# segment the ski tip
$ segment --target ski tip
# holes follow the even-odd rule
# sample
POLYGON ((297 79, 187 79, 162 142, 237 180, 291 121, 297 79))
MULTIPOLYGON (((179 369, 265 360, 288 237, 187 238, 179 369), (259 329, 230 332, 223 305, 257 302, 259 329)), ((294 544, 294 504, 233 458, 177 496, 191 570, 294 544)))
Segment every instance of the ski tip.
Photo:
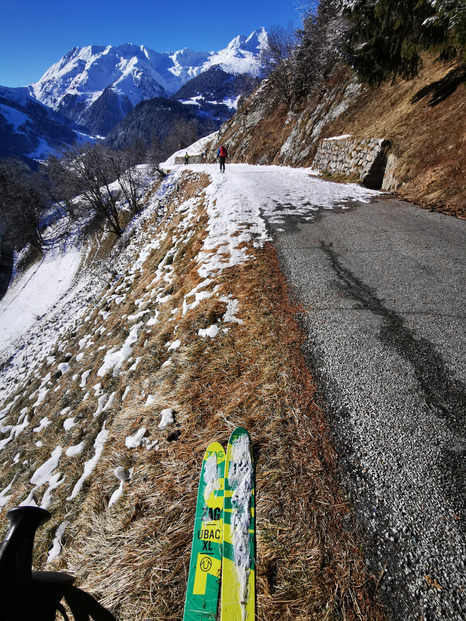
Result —
POLYGON ((248 437, 250 440, 250 436, 248 432, 245 428, 241 427, 238 427, 234 429, 230 436, 230 441, 233 439, 242 435, 244 435, 248 437))
POLYGON ((213 453, 221 454, 224 450, 222 445, 220 443, 216 442, 212 442, 207 448, 205 451, 205 456, 207 457, 213 453))
POLYGON ((216 462, 219 467, 225 461, 226 457, 226 452, 221 444, 217 442, 214 442, 209 445, 205 451, 203 459, 204 464, 210 460, 214 454, 215 456, 216 462))

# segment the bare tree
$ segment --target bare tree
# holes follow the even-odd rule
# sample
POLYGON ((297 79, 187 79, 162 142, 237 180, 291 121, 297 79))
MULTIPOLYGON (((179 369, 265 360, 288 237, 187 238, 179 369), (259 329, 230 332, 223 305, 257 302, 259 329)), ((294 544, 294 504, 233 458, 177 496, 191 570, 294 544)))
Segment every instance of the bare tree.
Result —
POLYGON ((42 252, 44 242, 41 230, 41 216, 48 202, 43 180, 40 173, 31 171, 26 165, 18 160, 2 159, 0 163, 0 218, 1 226, 0 235, 11 242, 16 249, 21 249, 30 244, 42 252))
POLYGON ((168 156, 178 150, 186 148, 198 140, 199 136, 197 121, 193 119, 187 119, 179 118, 174 123, 170 132, 164 141, 162 147, 163 152, 168 156))
POLYGON ((93 145, 89 143, 80 147, 74 147, 67 151, 63 157, 56 159, 50 169, 57 189, 57 195, 60 200, 65 200, 69 205, 72 196, 81 198, 89 212, 105 220, 109 227, 110 231, 119 236, 122 234, 121 216, 118 206, 118 200, 122 189, 113 183, 117 178, 117 158, 106 147, 99 143, 93 145))
POLYGON ((57 206, 61 206, 65 212, 75 221, 81 216, 90 212, 90 207, 87 205, 84 207, 82 202, 77 201, 77 195, 79 191, 77 179, 71 174, 67 164, 67 157, 61 158, 53 156, 48 159, 46 165, 47 170, 50 180, 49 190, 51 199, 57 206))
POLYGON ((292 99, 293 73, 294 69, 293 64, 293 59, 296 42, 294 32, 290 25, 287 29, 277 26, 270 30, 268 37, 268 43, 267 48, 264 52, 262 58, 265 68, 268 81, 280 98, 289 106, 292 99))
POLYGON ((115 158, 115 171, 117 180, 122 193, 132 214, 136 214, 140 212, 142 208, 139 198, 139 190, 141 183, 141 175, 137 167, 137 163, 139 158, 139 153, 131 148, 113 155, 115 158))

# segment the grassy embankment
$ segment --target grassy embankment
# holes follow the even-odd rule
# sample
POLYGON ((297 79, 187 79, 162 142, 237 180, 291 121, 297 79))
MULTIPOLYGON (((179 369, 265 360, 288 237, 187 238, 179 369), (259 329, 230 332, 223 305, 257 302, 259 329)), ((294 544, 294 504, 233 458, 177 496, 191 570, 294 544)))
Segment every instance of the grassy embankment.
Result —
MULTIPOLYGON (((2 453, 1 481, 9 482, 14 471, 17 477, 14 492, 5 510, 15 505, 31 491, 30 477, 57 447, 84 445, 81 455, 60 458, 59 470, 64 476, 52 494, 52 521, 40 530, 37 540, 36 568, 42 566, 57 527, 64 519, 70 521, 62 540, 64 550, 51 567, 76 573, 80 585, 94 594, 122 620, 181 619, 184 601, 197 487, 203 451, 213 439, 225 444, 232 429, 241 424, 251 433, 257 464, 257 543, 258 619, 363 619, 373 621, 384 617, 374 598, 378 578, 366 575, 360 540, 352 524, 350 508, 337 483, 338 466, 314 384, 300 351, 302 336, 296 318, 298 310, 292 303, 271 244, 261 249, 248 248, 250 259, 203 282, 198 271, 198 259, 206 234, 206 176, 186 172, 184 180, 165 199, 164 218, 154 215, 144 223, 146 234, 139 251, 152 242, 152 248, 138 269, 107 287, 70 332, 64 336, 52 355, 18 391, 19 396, 8 417, 13 422, 26 406, 32 417, 30 426, 2 453), (142 321, 130 356, 117 374, 97 375, 110 348, 119 349, 128 337, 130 326, 142 321), (95 452, 94 441, 104 425, 110 433, 96 467, 75 499, 69 498, 86 462, 95 452), (119 466, 132 473, 120 499, 108 509, 108 501, 119 484, 112 471, 119 466), (50 389, 40 406, 31 409, 36 391, 50 372, 50 389), (175 423, 163 430, 159 427, 161 409, 173 408, 175 423), (129 449, 125 439, 145 427, 145 444, 129 449), (238 300, 236 320, 227 321, 227 300, 238 300), (220 330, 215 338, 199 335, 199 331, 215 324, 220 330), (52 423, 37 434, 32 429, 46 415, 52 423), (98 413, 101 394, 114 395, 109 405, 98 413), (62 375, 56 369, 66 357, 71 369, 62 375), (65 433, 62 421, 72 415, 76 423, 65 433), (211 293, 194 307, 196 286, 198 292, 211 293), (169 346, 179 340, 177 349, 169 346)), ((47 487, 37 489, 38 502, 47 487)))

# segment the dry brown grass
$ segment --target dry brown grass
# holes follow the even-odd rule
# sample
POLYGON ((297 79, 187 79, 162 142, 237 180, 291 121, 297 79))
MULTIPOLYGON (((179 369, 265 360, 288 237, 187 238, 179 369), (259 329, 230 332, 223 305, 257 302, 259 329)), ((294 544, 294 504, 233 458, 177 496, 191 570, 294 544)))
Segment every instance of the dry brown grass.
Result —
POLYGON ((247 113, 243 115, 242 120, 238 122, 239 127, 233 124, 227 125, 226 130, 222 136, 222 141, 234 140, 238 145, 231 150, 231 162, 242 162, 246 161, 251 164, 268 164, 279 163, 280 150, 283 143, 287 139, 290 129, 286 124, 287 110, 285 104, 279 103, 270 108, 267 113, 251 130, 248 124, 247 113))
MULTIPOLYGON (((221 294, 229 293, 240 302, 242 324, 228 324, 229 331, 212 340, 199 337, 196 330, 221 317, 224 307, 211 298, 179 324, 177 332, 184 344, 174 357, 173 369, 165 378, 154 377, 162 403, 175 402, 180 435, 177 440, 160 439, 160 450, 155 454, 139 449, 134 476, 123 502, 104 515, 91 500, 84 513, 92 516, 84 549, 73 552, 75 568, 88 563, 82 574, 89 589, 104 594, 103 601, 124 619, 178 619, 182 616, 198 477, 203 452, 210 441, 217 440, 225 444, 233 427, 244 424, 251 434, 257 459, 258 619, 377 619, 383 616, 373 597, 374 580, 365 575, 357 536, 352 529, 349 507, 337 487, 335 455, 327 436, 325 421, 316 402, 315 388, 300 353, 301 334, 287 300, 287 292, 272 248, 267 248, 253 262, 228 270, 221 280, 221 294)), ((129 432, 131 419, 150 427, 150 415, 133 402, 122 432, 129 432)))
MULTIPOLYGON (((93 593, 123 621, 182 618, 199 473, 204 449, 214 439, 225 444, 233 427, 244 425, 251 433, 256 459, 258 620, 382 620, 383 614, 374 594, 376 579, 365 574, 359 537, 352 523, 350 509, 337 484, 338 467, 314 385, 300 351, 303 338, 272 246, 254 251, 255 259, 224 271, 215 280, 216 294, 182 315, 183 301, 200 281, 197 259, 205 234, 206 214, 202 191, 208 181, 200 175, 187 174, 181 186, 173 192, 162 227, 164 238, 126 288, 128 297, 120 306, 108 298, 123 284, 119 281, 106 290, 85 321, 60 346, 76 354, 80 340, 91 333, 94 342, 80 363, 74 355, 69 373, 56 379, 57 392, 51 390, 40 413, 56 414, 66 403, 78 420, 66 439, 69 445, 84 440, 87 447, 82 455, 59 462, 66 479, 53 495, 53 522, 38 535, 36 567, 50 545, 54 530, 65 517, 71 522, 63 537, 64 550, 53 566, 75 573, 81 586, 93 593), (146 308, 154 312, 154 302, 135 303, 147 294, 164 291, 168 286, 171 295, 159 308, 159 323, 142 327, 130 359, 123 366, 119 377, 96 375, 110 346, 120 346, 129 332, 123 315, 146 308), (82 471, 83 461, 93 454, 93 442, 105 419, 110 436, 95 470, 76 501, 65 501, 82 471), (177 227, 183 216, 179 208, 189 197, 197 202, 196 213, 188 236, 181 237, 177 227), (109 498, 119 485, 112 471, 119 465, 133 472, 119 501, 108 509, 109 498), (106 393, 116 392, 112 407, 94 419, 97 403, 92 387, 99 382, 106 393), (150 447, 127 448, 124 439, 144 426, 150 447), (237 316, 243 323, 223 321, 227 303, 218 298, 228 296, 239 301, 237 316), (159 429, 160 411, 169 406, 175 411, 175 425, 159 429), (153 279, 161 264, 174 270, 171 283, 153 279), (221 330, 215 338, 199 336, 198 330, 216 323, 221 330), (84 369, 91 369, 85 389, 79 386, 84 369), (180 349, 170 352, 165 344, 181 339, 180 349), (141 359, 136 370, 130 370, 137 357, 141 359), (110 313, 104 323, 100 310, 110 313), (127 386, 131 391, 121 400, 127 386), (83 402, 84 391, 91 393, 83 402)), ((49 456, 54 446, 64 441, 60 418, 56 420, 50 434, 43 434, 44 445, 40 449, 28 438, 29 464, 21 473, 21 488, 6 508, 25 496, 32 471, 49 456)), ((49 366, 45 364, 22 398, 26 401, 49 366)))
POLYGON ((419 76, 411 81, 400 81, 394 85, 387 83, 378 88, 365 91, 344 114, 325 130, 328 134, 351 133, 362 138, 376 136, 390 139, 393 144, 393 150, 399 159, 397 175, 402 185, 397 192, 401 197, 419 204, 462 217, 466 216, 466 82, 459 80, 456 89, 442 101, 434 102, 434 98, 443 84, 459 70, 455 63, 448 65, 435 62, 433 58, 426 55, 424 59, 424 67, 419 76))

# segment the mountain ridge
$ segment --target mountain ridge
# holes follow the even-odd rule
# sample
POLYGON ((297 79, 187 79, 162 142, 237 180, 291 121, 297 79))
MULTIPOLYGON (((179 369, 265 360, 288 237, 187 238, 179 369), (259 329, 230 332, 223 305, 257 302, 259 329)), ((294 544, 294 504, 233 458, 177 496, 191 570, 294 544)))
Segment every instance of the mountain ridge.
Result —
POLYGON ((171 97, 189 81, 215 66, 232 75, 246 74, 256 78, 262 75, 260 56, 267 43, 267 32, 262 28, 253 32, 249 37, 239 36, 233 39, 225 49, 215 52, 196 51, 186 48, 173 52, 157 52, 142 45, 129 43, 118 46, 97 46, 75 47, 48 69, 40 79, 29 86, 29 92, 36 100, 61 113, 70 120, 88 130, 94 129, 89 123, 92 108, 101 97, 108 97, 111 90, 114 100, 119 100, 125 112, 133 108, 142 101, 156 97, 171 97))
POLYGON ((19 157, 27 161, 39 158, 44 158, 55 150, 62 148, 79 140, 78 133, 69 128, 59 114, 29 96, 27 87, 11 88, 0 86, 0 157, 19 157))

